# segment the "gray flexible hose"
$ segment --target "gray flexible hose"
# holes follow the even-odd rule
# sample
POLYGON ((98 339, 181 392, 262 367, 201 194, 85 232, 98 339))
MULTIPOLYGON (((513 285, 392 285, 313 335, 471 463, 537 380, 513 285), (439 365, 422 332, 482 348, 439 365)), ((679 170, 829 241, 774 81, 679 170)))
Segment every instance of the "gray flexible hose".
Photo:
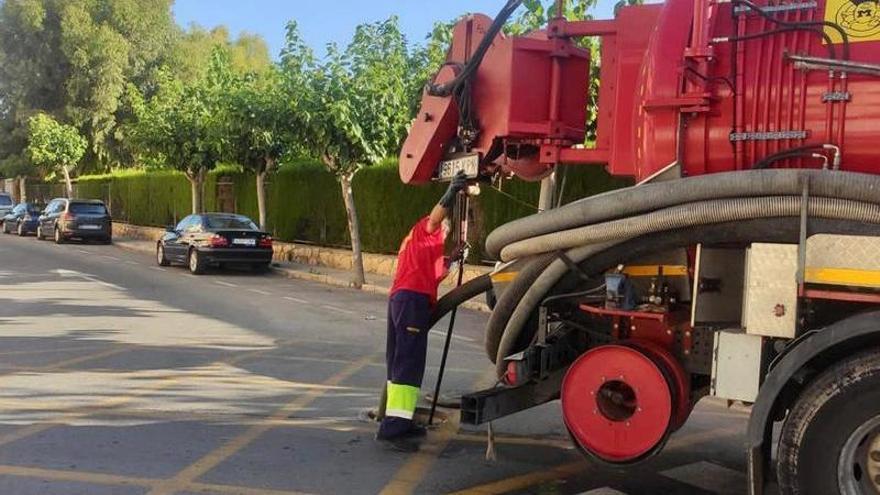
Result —
MULTIPOLYGON (((532 313, 555 285, 570 270, 565 263, 557 259, 548 266, 535 280, 522 297, 507 322, 496 353, 496 371, 500 377, 505 371, 505 357, 509 355, 520 337, 522 330, 532 313)), ((810 198, 808 212, 812 218, 820 218, 880 224, 880 206, 868 203, 828 198, 810 198)), ((796 216, 800 209, 800 198, 800 197, 755 198, 767 208, 767 211, 754 213, 750 218, 768 218, 789 216, 796 216), (789 209, 795 206, 794 212, 784 215, 779 213, 789 209)), ((565 252, 572 261, 579 263, 617 243, 625 242, 625 237, 599 245, 595 244, 581 245, 565 252)), ((731 208, 719 204, 719 213, 711 223, 743 219, 732 205, 741 204, 741 199, 726 200, 731 208), (735 217, 725 221, 725 214, 735 217)), ((659 232, 672 229, 655 228, 649 232, 659 232)), ((880 200, 875 194, 874 201, 880 200)), ((642 217, 651 217, 650 213, 642 217)))
MULTIPOLYGON (((741 198, 696 202, 659 210, 648 214, 543 235, 520 241, 507 246, 501 250, 501 260, 506 261, 545 252, 571 249, 579 246, 639 236, 679 228, 755 218, 765 218, 797 216, 800 210, 802 200, 800 196, 741 198)), ((876 223, 873 219, 880 219, 880 207, 872 204, 826 198, 813 198, 810 202, 810 215, 825 218, 851 220, 863 219, 870 223, 876 223)))
POLYGON ((681 204, 723 199, 768 196, 800 196, 805 180, 810 182, 810 196, 836 198, 856 201, 875 202, 880 198, 880 176, 848 172, 834 172, 819 170, 750 170, 705 175, 664 182, 635 186, 585 198, 551 211, 513 221, 494 230, 487 238, 486 249, 491 256, 499 257, 503 248, 514 243, 535 237, 606 221, 624 218, 681 204))

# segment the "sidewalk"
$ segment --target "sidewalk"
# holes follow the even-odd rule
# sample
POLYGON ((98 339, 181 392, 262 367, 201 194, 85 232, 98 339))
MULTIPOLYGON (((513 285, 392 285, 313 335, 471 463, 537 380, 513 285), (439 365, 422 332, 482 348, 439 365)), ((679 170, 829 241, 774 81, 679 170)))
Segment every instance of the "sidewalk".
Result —
MULTIPOLYGON (((278 273, 288 278, 315 282, 333 286, 347 288, 351 288, 351 272, 323 266, 292 262, 282 262, 274 261, 271 266, 278 273)), ((362 286, 361 291, 384 295, 389 294, 392 281, 391 277, 368 273, 366 277, 367 283, 362 286)), ((155 255, 155 241, 126 238, 114 238, 114 245, 120 248, 155 255)), ((490 312, 483 298, 478 297, 462 304, 461 307, 482 312, 490 312)), ((443 284, 440 289, 441 296, 450 290, 450 286, 443 284)), ((455 277, 454 272, 450 274, 450 278, 455 277)))

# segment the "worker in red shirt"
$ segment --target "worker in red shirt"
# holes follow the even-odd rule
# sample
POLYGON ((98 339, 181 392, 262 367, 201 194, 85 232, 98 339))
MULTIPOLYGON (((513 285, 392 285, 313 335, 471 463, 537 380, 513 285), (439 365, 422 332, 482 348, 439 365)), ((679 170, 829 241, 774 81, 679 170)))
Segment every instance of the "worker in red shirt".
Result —
POLYGON ((458 194, 467 187, 467 178, 462 172, 453 179, 444 195, 428 216, 418 221, 403 241, 399 251, 397 268, 389 299, 386 354, 387 368, 387 396, 385 414, 375 438, 394 450, 412 452, 418 450, 418 439, 425 436, 425 429, 412 423, 425 369, 430 316, 437 299, 438 286, 448 272, 448 261, 444 256, 445 240, 449 230, 446 220, 450 213, 458 194))

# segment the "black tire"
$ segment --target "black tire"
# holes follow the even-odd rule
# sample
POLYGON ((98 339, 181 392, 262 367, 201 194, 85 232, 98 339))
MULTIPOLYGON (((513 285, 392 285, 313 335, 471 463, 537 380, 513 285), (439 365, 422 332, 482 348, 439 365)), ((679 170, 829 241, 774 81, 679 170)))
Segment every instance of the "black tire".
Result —
POLYGON ((171 264, 167 257, 165 253, 164 247, 161 243, 157 243, 157 253, 156 257, 158 266, 168 266, 171 264))
POLYGON ((58 227, 55 227, 53 237, 55 244, 64 244, 65 240, 63 235, 58 227))
POLYGON ((803 495, 874 495, 880 492, 880 420, 880 350, 875 349, 843 360, 822 373, 802 392, 787 416, 781 432, 778 446, 777 465, 780 493, 803 495))
POLYGON ((252 265, 252 271, 259 273, 266 273, 270 271, 271 267, 271 262, 260 262, 252 265))
POLYGON ((106 237, 101 240, 101 244, 108 245, 112 245, 112 237, 106 237))
POLYGON ((191 249, 189 252, 188 259, 187 259, 190 272, 195 275, 200 275, 205 273, 206 269, 206 264, 203 258, 197 249, 191 249))
POLYGON ((20 221, 17 226, 17 234, 19 237, 23 237, 27 234, 26 233, 24 229, 24 224, 20 221))

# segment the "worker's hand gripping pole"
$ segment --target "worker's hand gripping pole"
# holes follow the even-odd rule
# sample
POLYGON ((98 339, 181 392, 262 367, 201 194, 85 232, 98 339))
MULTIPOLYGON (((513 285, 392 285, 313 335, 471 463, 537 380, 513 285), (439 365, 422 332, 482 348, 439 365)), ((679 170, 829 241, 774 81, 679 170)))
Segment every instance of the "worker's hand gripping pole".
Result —
MULTIPOLYGON (((453 213, 453 238, 454 247, 452 252, 451 263, 457 263, 458 269, 456 287, 460 287, 463 281, 464 265, 468 254, 467 231, 469 200, 469 193, 465 190, 458 193, 453 213)), ((457 312, 457 306, 451 312, 437 379, 432 399, 432 403, 428 420, 428 426, 432 425, 435 414, 449 350, 457 312)))

